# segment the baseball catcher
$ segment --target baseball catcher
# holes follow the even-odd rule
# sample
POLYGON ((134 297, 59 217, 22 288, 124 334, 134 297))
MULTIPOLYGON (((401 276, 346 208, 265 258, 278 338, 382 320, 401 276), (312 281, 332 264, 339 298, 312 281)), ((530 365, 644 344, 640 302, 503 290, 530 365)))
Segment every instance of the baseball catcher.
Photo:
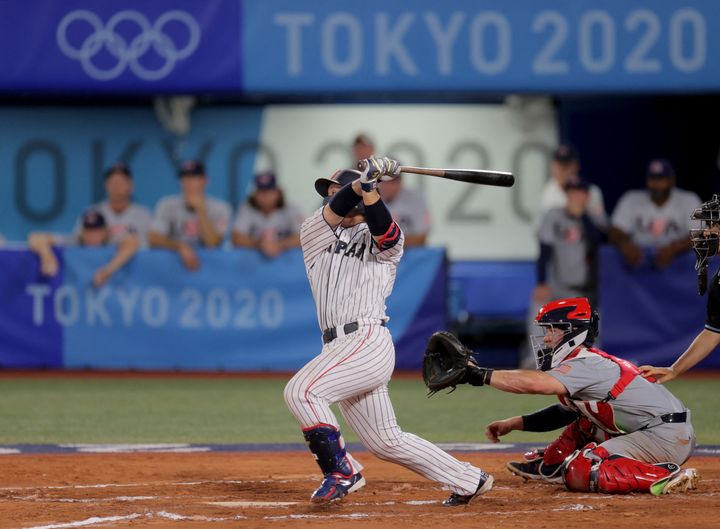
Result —
POLYGON ((532 413, 493 422, 487 426, 486 436, 494 442, 514 430, 541 432, 564 428, 560 436, 544 449, 525 454, 525 461, 508 463, 507 468, 513 473, 526 479, 555 483, 563 482, 569 491, 609 493, 649 492, 655 495, 674 493, 696 488, 698 477, 695 469, 680 467, 691 455, 695 445, 695 436, 690 420, 690 411, 664 387, 641 377, 638 367, 592 346, 598 330, 598 318, 586 298, 571 298, 551 302, 542 307, 535 318, 535 326, 542 333, 532 339, 538 370, 495 370, 478 366, 470 357, 470 351, 449 333, 437 333, 430 339, 424 359, 424 380, 431 393, 463 383, 479 386, 489 385, 506 392, 532 394, 556 394, 560 403, 532 413))

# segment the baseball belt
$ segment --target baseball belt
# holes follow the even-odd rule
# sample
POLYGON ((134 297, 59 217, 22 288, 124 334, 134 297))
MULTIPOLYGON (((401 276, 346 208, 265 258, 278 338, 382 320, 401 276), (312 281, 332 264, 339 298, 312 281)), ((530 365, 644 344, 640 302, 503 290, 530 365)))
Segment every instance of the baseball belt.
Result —
POLYGON ((688 418, 688 412, 679 412, 675 413, 671 413, 663 415, 656 417, 650 421, 647 425, 643 426, 640 430, 644 430, 666 423, 683 423, 687 422, 688 418))
MULTIPOLYGON (((360 327, 360 323, 358 321, 354 321, 341 326, 325 329, 322 334, 322 340, 324 344, 328 344, 340 336, 344 336, 352 333, 357 331, 360 327)), ((378 324, 385 327, 387 322, 383 321, 378 324)))

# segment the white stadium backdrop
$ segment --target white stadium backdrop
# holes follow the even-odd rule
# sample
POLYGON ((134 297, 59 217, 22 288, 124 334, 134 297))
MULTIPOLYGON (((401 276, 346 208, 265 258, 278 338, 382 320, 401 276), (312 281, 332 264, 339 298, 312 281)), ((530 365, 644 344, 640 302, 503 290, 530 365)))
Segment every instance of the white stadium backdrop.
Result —
MULTIPOLYGON (((513 172, 517 180, 513 189, 482 186, 417 175, 404 175, 405 185, 422 187, 428 200, 433 222, 428 244, 447 247, 450 259, 513 260, 531 260, 537 256, 537 244, 531 227, 540 190, 548 176, 549 155, 558 140, 554 113, 547 104, 533 110, 521 105, 491 104, 485 105, 322 105, 270 106, 265 109, 260 140, 276 158, 273 162, 288 196, 309 212, 319 205, 320 199, 311 184, 316 177, 329 175, 337 168, 350 166, 350 144, 357 133, 364 132, 374 139, 377 154, 395 157, 405 165, 489 169, 513 172)), ((256 170, 267 168, 271 161, 260 153, 256 161, 256 170)))

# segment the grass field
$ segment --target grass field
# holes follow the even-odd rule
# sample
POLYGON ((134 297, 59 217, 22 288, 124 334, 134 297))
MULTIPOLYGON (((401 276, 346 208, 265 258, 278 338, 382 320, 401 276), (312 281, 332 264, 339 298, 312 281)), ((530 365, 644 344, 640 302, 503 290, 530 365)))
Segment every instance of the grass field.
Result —
MULTIPOLYGON (((281 378, 209 377, 132 378, 94 377, 60 378, 0 378, 0 444, 109 443, 263 443, 303 442, 295 420, 286 409, 282 395, 285 380, 281 378)), ((489 388, 461 387, 450 395, 441 394, 428 399, 420 378, 412 376, 393 380, 390 389, 400 425, 405 429, 437 442, 484 442, 484 425, 492 420, 538 409, 555 401, 551 397, 511 395, 489 388)), ((669 388, 691 408, 699 444, 720 444, 720 425, 716 403, 720 398, 720 385, 717 380, 698 378, 669 383, 669 388)), ((550 434, 516 433, 506 437, 509 442, 533 442, 547 439, 550 434)), ((346 427, 344 431, 348 441, 357 441, 353 433, 346 427)))

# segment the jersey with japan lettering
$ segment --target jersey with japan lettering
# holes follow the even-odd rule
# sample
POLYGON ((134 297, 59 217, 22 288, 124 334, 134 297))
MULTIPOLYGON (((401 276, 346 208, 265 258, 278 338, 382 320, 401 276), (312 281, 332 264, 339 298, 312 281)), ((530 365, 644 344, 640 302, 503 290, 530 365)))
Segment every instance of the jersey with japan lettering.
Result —
POLYGON ((366 223, 362 222, 349 228, 337 227, 333 229, 326 221, 323 215, 323 207, 319 209, 305 221, 300 230, 301 244, 307 273, 316 306, 319 326, 323 330, 356 321, 371 323, 387 322, 385 300, 391 292, 394 284, 397 266, 403 254, 404 236, 401 232, 398 242, 393 247, 380 251, 372 236, 366 223))

